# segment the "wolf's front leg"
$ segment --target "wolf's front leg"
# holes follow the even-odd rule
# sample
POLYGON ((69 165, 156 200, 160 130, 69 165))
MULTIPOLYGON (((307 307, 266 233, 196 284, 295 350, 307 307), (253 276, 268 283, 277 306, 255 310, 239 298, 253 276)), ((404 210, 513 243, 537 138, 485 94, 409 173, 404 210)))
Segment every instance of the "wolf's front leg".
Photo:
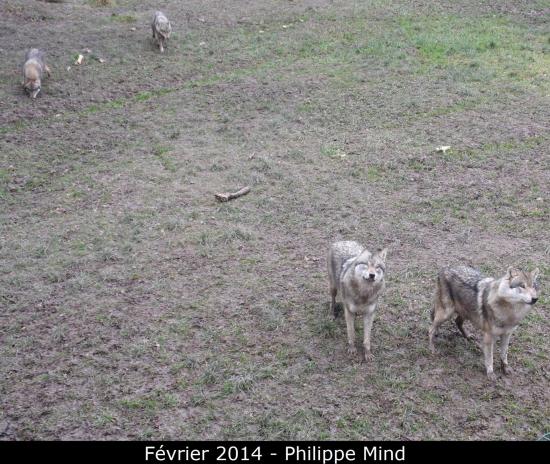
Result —
POLYGON ((355 329, 354 325, 355 319, 355 314, 351 312, 345 303, 345 310, 344 308, 347 331, 348 343, 348 353, 351 355, 355 355, 357 352, 355 345, 355 329))
POLYGON ((513 332, 509 332, 502 335, 500 339, 500 350, 501 366, 503 371, 505 375, 510 375, 514 372, 509 366, 507 357, 509 344, 512 333, 513 332))
POLYGON ((367 308, 367 312, 363 315, 364 331, 364 357, 366 362, 370 361, 374 358, 371 352, 371 332, 375 313, 376 307, 375 305, 372 305, 367 308))
POLYGON ((487 376, 491 381, 497 380, 493 370, 493 360, 494 340, 493 335, 489 333, 484 333, 483 342, 484 362, 486 370, 487 376))

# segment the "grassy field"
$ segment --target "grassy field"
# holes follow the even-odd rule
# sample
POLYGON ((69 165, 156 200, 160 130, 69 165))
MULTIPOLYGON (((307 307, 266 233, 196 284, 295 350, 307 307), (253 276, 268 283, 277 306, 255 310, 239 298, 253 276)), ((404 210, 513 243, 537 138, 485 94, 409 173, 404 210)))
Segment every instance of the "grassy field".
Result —
POLYGON ((550 349, 548 321, 550 144, 550 1, 187 0, 161 2, 175 30, 163 56, 151 44, 149 21, 159 2, 130 0, 49 2, 6 0, 0 3, 0 428, 1 439, 535 439, 550 431, 550 349), (485 379, 480 348, 460 337, 454 324, 446 323, 438 340, 439 354, 429 354, 427 332, 437 267, 455 263, 472 264, 490 275, 501 276, 509 265, 541 269, 542 297, 511 340, 510 361, 517 374, 492 383, 485 379), (373 329, 373 363, 366 364, 346 354, 345 321, 330 317, 325 257, 330 242, 353 238, 373 248, 388 246, 387 285, 373 329), (44 47, 53 73, 35 102, 25 96, 20 85, 23 54, 30 46, 44 47), (235 190, 249 184, 249 195, 220 205, 213 193, 235 190), (83 65, 73 65, 78 53, 85 55, 83 65), (452 146, 446 153, 435 152, 439 145, 452 146))

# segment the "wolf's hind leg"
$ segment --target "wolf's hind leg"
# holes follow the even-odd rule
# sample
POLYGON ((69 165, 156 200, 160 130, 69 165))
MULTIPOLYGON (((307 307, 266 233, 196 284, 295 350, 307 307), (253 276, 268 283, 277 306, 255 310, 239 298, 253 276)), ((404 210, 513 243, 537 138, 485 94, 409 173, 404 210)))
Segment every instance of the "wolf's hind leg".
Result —
POLYGON ((464 337, 465 338, 469 340, 473 340, 473 336, 465 329, 463 325, 464 324, 464 320, 459 314, 456 318, 455 322, 459 330, 464 337))
POLYGON ((432 324, 429 330, 429 347, 433 354, 436 352, 434 342, 434 338, 440 326, 454 314, 455 308, 453 299, 448 290, 448 284, 443 274, 440 273, 438 277, 435 295, 434 296, 434 306, 431 314, 432 324))
POLYGON ((436 353, 435 352, 434 338, 440 326, 450 318, 454 312, 454 307, 451 305, 443 305, 438 295, 435 300, 434 307, 432 324, 429 330, 429 346, 432 353, 436 353))
POLYGON ((335 319, 337 318, 339 313, 336 302, 337 289, 335 288, 330 288, 331 299, 330 310, 333 315, 335 319))

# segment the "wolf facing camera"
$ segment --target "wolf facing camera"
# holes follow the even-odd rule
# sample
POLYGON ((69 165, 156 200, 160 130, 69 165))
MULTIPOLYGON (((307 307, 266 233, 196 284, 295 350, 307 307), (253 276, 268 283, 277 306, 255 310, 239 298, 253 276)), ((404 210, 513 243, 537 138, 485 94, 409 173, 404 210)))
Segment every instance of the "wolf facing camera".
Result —
POLYGON ((172 29, 170 23, 165 14, 160 11, 156 11, 153 18, 152 25, 152 33, 153 39, 156 43, 159 48, 161 53, 163 53, 168 40, 171 34, 172 29))
POLYGON ((355 345, 355 318, 358 314, 363 317, 364 333, 364 357, 366 362, 373 358, 371 351, 371 331, 377 307, 378 298, 385 288, 385 275, 387 248, 373 253, 357 242, 351 241, 340 241, 331 245, 328 255, 328 271, 331 299, 330 308, 336 318, 338 311, 335 298, 339 292, 343 305, 347 329, 348 347, 348 352, 354 356, 357 351, 355 345))

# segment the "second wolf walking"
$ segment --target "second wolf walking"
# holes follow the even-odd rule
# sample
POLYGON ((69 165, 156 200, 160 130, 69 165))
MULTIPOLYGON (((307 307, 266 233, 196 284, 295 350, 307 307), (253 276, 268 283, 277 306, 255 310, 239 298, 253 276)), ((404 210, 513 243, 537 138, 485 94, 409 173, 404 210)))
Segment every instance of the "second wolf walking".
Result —
POLYGON ((41 90, 41 86, 44 74, 45 73, 49 78, 51 72, 45 61, 45 55, 44 51, 34 48, 28 50, 25 56, 25 61, 23 67, 23 87, 32 99, 35 99, 41 90))
POLYGON ((531 272, 510 268, 504 276, 498 279, 485 278, 475 269, 464 265, 452 268, 444 268, 439 272, 431 325, 429 332, 429 342, 431 350, 435 353, 434 338, 440 325, 456 314, 456 325, 464 337, 472 338, 463 326, 464 321, 468 320, 483 332, 483 345, 484 361, 487 375, 492 381, 496 378, 493 367, 493 354, 496 337, 501 339, 500 355, 503 372, 508 375, 511 371, 508 364, 508 347, 511 335, 538 299, 538 268, 531 272))

